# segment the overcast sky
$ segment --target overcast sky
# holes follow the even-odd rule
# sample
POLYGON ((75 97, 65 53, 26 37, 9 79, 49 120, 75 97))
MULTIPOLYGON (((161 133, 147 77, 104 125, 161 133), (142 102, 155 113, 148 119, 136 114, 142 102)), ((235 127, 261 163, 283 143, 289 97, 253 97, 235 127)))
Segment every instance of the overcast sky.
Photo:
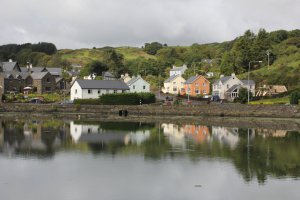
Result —
POLYGON ((280 29, 292 30, 300 28, 300 10, 300 0, 1 0, 0 25, 0 44, 31 42, 35 43, 40 41, 53 42, 59 49, 66 48, 85 48, 109 46, 140 46, 147 42, 156 41, 170 45, 190 45, 194 43, 201 43, 220 42, 233 39, 249 29, 255 32, 260 28, 264 28, 268 31, 280 29))

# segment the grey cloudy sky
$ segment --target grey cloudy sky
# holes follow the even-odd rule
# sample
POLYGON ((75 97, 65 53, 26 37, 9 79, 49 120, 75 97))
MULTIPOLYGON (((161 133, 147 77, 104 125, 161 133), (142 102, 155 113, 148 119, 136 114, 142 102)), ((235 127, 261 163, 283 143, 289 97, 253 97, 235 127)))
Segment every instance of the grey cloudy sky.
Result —
POLYGON ((0 25, 0 44, 47 41, 55 43, 58 48, 74 48, 110 46, 140 46, 146 42, 157 41, 171 45, 190 45, 194 43, 220 42, 233 39, 237 36, 243 34, 245 30, 250 29, 255 32, 260 28, 264 28, 268 31, 280 29, 292 30, 300 28, 300 10, 300 0, 25 0, 1 0, 0 25))

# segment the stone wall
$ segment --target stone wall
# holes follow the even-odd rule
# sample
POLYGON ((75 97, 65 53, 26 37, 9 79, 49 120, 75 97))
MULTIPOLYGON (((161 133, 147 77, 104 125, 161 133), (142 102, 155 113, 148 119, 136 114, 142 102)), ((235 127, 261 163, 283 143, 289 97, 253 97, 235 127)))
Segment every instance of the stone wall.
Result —
POLYGON ((210 116, 233 117, 255 117, 278 118, 300 118, 300 106, 282 105, 253 105, 231 104, 220 104, 198 105, 176 106, 147 105, 135 106, 125 106, 120 105, 116 106, 102 105, 69 105, 47 104, 12 104, 6 103, 1 105, 0 112, 26 112, 49 113, 68 113, 79 114, 112 115, 118 115, 120 110, 127 110, 129 115, 136 116, 140 115, 149 116, 203 116, 201 117, 210 116))

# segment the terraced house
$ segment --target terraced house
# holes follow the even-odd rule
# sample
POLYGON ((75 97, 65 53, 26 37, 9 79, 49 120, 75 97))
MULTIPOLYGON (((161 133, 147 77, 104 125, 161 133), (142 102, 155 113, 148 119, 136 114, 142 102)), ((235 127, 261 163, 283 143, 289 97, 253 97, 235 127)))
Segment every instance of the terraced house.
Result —
POLYGON ((40 94, 45 93, 50 93, 60 89, 64 86, 63 80, 61 76, 61 68, 53 68, 50 70, 44 67, 33 67, 29 65, 26 67, 20 67, 18 63, 10 60, 9 62, 0 62, 0 66, 2 73, 3 84, 1 83, 0 87, 2 87, 3 93, 7 93, 11 92, 22 93, 24 92, 24 88, 32 88, 33 92, 40 94))

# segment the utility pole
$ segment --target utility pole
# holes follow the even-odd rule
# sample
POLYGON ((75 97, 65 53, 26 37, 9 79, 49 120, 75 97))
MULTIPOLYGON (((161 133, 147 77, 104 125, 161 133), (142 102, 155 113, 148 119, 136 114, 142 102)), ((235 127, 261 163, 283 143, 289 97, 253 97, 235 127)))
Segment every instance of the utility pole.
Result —
POLYGON ((270 66, 270 50, 267 50, 266 53, 268 57, 268 69, 270 66))

